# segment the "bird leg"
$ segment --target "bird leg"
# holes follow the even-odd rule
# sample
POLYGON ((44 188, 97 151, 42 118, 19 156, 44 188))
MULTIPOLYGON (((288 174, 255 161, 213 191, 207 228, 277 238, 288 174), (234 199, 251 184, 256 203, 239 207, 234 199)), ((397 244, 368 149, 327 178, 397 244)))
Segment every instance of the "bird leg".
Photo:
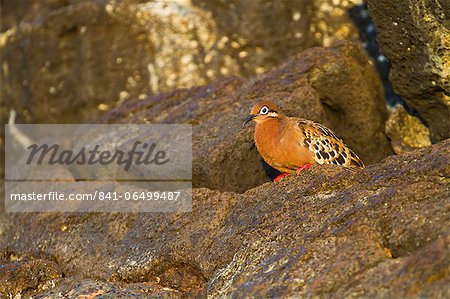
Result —
MULTIPOLYGON (((311 168, 313 164, 308 163, 303 165, 295 171, 299 174, 303 169, 305 169, 307 170, 311 168)), ((290 173, 283 173, 279 175, 273 180, 273 182, 277 182, 283 178, 290 175, 290 173)))
POLYGON ((304 169, 308 170, 309 169, 312 167, 312 164, 308 163, 301 166, 301 167, 296 170, 297 174, 301 174, 299 173, 304 169))
POLYGON ((283 178, 290 175, 289 173, 283 173, 279 175, 273 180, 274 183, 277 182, 283 178))

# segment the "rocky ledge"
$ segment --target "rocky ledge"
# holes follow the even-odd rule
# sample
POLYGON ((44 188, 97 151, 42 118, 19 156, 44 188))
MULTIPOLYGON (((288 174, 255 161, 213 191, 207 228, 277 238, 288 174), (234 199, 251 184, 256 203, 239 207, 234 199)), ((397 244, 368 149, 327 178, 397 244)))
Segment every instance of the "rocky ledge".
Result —
POLYGON ((151 296, 158 298, 180 298, 300 297, 418 297, 448 298, 450 294, 449 213, 450 140, 420 150, 388 158, 361 171, 353 172, 334 166, 316 166, 298 176, 289 177, 276 184, 269 182, 240 194, 200 188, 193 189, 193 213, 35 214, 5 214, 0 223, 0 247, 5 249, 1 256, 0 291, 4 296, 31 295, 35 298, 57 298, 100 295, 104 298, 151 296))

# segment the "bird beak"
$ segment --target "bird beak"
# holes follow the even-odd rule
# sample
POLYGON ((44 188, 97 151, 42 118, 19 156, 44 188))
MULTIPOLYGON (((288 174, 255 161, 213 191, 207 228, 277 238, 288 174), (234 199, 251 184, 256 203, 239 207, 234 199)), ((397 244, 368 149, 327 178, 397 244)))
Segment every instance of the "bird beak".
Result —
POLYGON ((249 122, 253 120, 256 116, 256 114, 251 114, 247 116, 244 121, 243 126, 243 127, 249 122))

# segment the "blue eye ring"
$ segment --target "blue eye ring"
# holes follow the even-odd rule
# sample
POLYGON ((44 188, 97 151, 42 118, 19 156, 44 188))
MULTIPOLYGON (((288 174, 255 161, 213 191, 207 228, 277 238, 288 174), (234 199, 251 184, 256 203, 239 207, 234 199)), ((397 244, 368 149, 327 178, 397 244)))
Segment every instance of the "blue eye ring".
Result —
POLYGON ((260 109, 259 114, 264 115, 268 113, 269 113, 270 109, 266 106, 264 106, 260 109))

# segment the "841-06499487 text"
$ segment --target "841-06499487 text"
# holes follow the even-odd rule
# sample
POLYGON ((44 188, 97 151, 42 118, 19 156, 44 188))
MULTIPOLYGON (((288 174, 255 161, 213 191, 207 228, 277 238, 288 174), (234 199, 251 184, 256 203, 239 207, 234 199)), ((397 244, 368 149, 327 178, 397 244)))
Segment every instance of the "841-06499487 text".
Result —
POLYGON ((12 201, 27 201, 31 200, 40 201, 62 201, 66 200, 73 201, 73 200, 80 201, 111 200, 115 201, 122 200, 130 201, 131 200, 143 200, 166 201, 176 201, 182 192, 180 191, 136 191, 116 192, 118 191, 110 192, 102 192, 96 191, 89 193, 72 193, 66 194, 62 192, 56 192, 52 191, 47 193, 38 193, 34 192, 28 193, 11 193, 9 199, 12 201))

